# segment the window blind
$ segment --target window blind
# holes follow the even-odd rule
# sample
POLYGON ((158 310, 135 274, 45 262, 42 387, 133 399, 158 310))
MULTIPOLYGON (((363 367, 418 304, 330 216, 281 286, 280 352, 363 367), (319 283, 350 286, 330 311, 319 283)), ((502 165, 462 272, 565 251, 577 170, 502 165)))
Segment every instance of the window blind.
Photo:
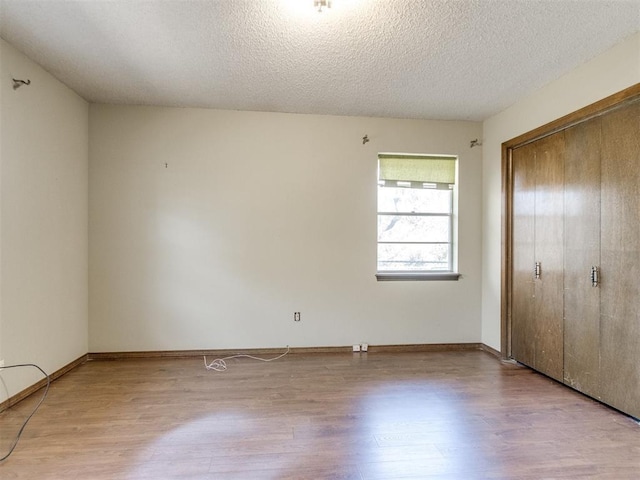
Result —
POLYGON ((456 164, 456 157, 442 156, 425 156, 393 154, 379 154, 379 180, 394 182, 415 182, 452 185, 455 184, 456 164))

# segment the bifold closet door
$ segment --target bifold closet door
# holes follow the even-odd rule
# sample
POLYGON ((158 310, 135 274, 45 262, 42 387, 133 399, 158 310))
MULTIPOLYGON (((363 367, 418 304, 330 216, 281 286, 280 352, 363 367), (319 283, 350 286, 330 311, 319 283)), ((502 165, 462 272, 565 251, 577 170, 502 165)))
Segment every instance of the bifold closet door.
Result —
POLYGON ((511 155, 514 179, 513 212, 513 255, 512 356, 517 360, 557 380, 563 381, 563 268, 564 132, 560 132, 514 150, 511 155))
POLYGON ((640 418, 640 101, 635 102, 602 116, 602 179, 601 290, 601 380, 603 401, 633 416, 640 418))
POLYGON ((536 160, 535 239, 536 260, 539 264, 539 278, 535 279, 536 350, 537 355, 535 369, 557 380, 563 381, 563 290, 564 200, 564 132, 559 132, 536 141, 536 160))
POLYGON ((522 363, 531 367, 535 367, 535 344, 534 339, 536 334, 535 315, 534 271, 535 257, 534 241, 535 237, 535 190, 536 186, 535 175, 535 144, 531 143, 512 151, 513 186, 512 217, 512 273, 512 315, 511 353, 513 358, 522 363))
POLYGON ((565 130, 565 169, 564 264, 564 383, 595 398, 600 398, 600 289, 597 281, 600 274, 600 200, 601 178, 600 172, 601 118, 596 118, 565 130))

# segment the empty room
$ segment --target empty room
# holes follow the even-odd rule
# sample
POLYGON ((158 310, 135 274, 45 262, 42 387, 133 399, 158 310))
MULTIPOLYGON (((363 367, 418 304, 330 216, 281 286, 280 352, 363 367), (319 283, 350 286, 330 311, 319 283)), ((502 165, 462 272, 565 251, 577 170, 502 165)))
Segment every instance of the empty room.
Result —
POLYGON ((0 479, 217 479, 498 480, 583 479, 632 480, 640 474, 640 1, 629 0, 0 0, 0 479))

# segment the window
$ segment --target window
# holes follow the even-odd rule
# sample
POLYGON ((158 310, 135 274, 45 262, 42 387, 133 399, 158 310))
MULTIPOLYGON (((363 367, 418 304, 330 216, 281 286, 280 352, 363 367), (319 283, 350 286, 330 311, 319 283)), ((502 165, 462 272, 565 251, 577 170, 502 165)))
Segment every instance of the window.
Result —
POLYGON ((377 214, 378 218, 377 261, 377 280, 457 280, 459 276, 454 269, 454 217, 455 187, 457 156, 378 154, 378 191, 377 214))

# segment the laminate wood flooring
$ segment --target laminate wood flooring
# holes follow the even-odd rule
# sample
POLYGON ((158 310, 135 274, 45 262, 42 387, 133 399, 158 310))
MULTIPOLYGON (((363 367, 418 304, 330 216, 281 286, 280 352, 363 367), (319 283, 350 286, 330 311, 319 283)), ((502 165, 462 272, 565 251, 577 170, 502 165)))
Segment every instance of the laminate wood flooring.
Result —
MULTIPOLYGON (((44 404, 27 427, 14 453, 0 465, 0 479, 93 479, 258 480, 275 479, 412 479, 438 480, 640 479, 640 426, 634 420, 526 368, 504 363, 482 351, 425 353, 292 354, 268 364, 247 359, 230 359, 226 373, 205 370, 202 358, 105 361, 89 361, 53 383, 44 404)), ((4 451, 41 392, 0 414, 0 447, 4 451)))

